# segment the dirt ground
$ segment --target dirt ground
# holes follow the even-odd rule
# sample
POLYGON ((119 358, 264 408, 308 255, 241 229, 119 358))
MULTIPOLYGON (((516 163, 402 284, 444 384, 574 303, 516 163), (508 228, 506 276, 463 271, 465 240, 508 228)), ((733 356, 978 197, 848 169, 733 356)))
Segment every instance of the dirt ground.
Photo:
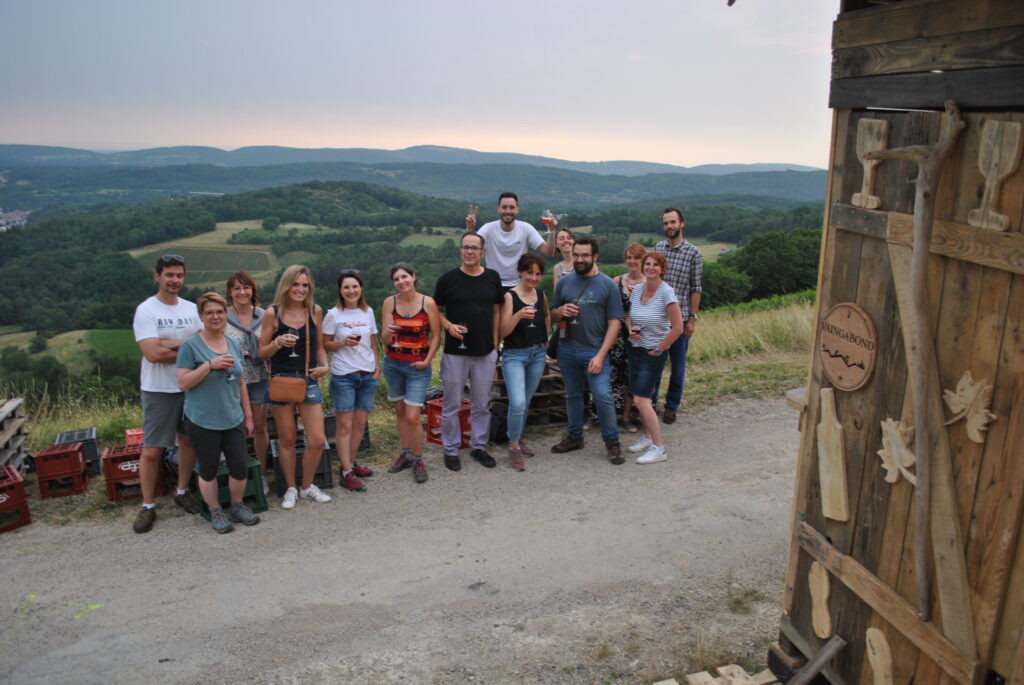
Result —
MULTIPOLYGON (((321 505, 301 501, 294 511, 281 510, 275 497, 259 525, 217 536, 201 518, 176 514, 170 500, 161 500, 156 528, 145 536, 130 532, 134 508, 125 507, 122 521, 58 526, 35 524, 0 536, 0 681, 11 683, 266 682, 427 683, 646 683, 725 663, 762 668, 768 643, 775 639, 787 547, 788 520, 798 439, 796 414, 780 399, 726 403, 684 416, 665 431, 671 459, 656 465, 609 465, 597 429, 588 431, 586 449, 565 455, 549 454, 555 431, 526 433, 537 453, 522 474, 509 469, 501 449, 498 469, 485 469, 466 457, 461 473, 445 471, 436 447, 428 452, 429 483, 417 486, 408 472, 370 477, 366 494, 331 490, 334 501, 321 505)), ((623 432, 624 446, 636 437, 623 432)))

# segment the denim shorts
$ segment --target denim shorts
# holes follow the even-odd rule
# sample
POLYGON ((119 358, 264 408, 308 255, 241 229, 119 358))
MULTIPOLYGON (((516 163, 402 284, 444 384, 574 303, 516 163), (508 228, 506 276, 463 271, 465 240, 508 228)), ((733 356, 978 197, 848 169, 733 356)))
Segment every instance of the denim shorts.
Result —
POLYGON ((349 374, 341 375, 332 374, 329 387, 333 406, 335 412, 350 412, 356 409, 367 411, 372 411, 375 407, 375 394, 379 381, 368 373, 354 372, 349 374))
POLYGON ((388 401, 393 402, 402 401, 409 406, 422 407, 425 403, 426 392, 432 375, 432 370, 429 365, 426 369, 415 369, 411 367, 412 362, 395 360, 386 356, 383 361, 383 374, 388 386, 388 401))
POLYGON ((270 403, 269 396, 269 380, 264 380, 246 384, 250 405, 264 405, 270 403))
MULTIPOLYGON (((323 400, 319 385, 317 380, 310 377, 306 377, 307 386, 305 399, 300 403, 305 404, 322 404, 323 400)), ((276 402, 269 399, 269 390, 268 392, 268 400, 267 404, 277 406, 286 406, 294 403, 276 402)), ((275 374, 278 375, 293 375, 293 374, 275 374)), ((296 376, 301 376, 301 374, 294 374, 296 376)))
POLYGON ((652 399, 665 366, 667 354, 653 356, 649 354, 649 349, 630 345, 628 358, 629 366, 629 393, 634 396, 652 399))

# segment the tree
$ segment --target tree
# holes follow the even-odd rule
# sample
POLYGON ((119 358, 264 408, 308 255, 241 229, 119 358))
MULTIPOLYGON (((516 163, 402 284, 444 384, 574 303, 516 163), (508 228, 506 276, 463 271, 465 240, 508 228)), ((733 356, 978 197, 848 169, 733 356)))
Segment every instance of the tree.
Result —
POLYGON ((281 219, 276 216, 268 216, 263 220, 262 224, 262 228, 267 231, 273 231, 277 229, 281 224, 281 219))
POLYGON ((745 246, 720 258, 722 263, 747 275, 752 281, 750 296, 754 299, 761 299, 776 294, 790 293, 814 287, 816 282, 818 259, 818 247, 820 243, 820 231, 801 229, 790 233, 771 232, 754 236, 745 246))
POLYGON ((701 308, 707 308, 728 305, 745 301, 753 286, 752 278, 728 265, 719 261, 706 264, 703 270, 701 308))
POLYGON ((28 348, 30 353, 37 353, 45 351, 47 348, 47 338, 38 332, 29 342, 28 348))

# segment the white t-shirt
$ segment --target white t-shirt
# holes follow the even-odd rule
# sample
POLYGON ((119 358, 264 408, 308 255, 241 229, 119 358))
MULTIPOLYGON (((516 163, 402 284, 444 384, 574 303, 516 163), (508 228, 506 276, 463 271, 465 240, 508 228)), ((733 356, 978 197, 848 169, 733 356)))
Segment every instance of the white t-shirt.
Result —
MULTIPOLYGON (((154 295, 137 306, 133 322, 133 328, 136 342, 150 338, 184 340, 196 334, 203 328, 194 303, 180 298, 175 305, 168 305, 162 302, 154 295)), ((150 361, 143 356, 141 364, 140 381, 141 390, 152 392, 173 393, 181 392, 177 382, 176 362, 156 363, 150 361)))
POLYGON ((341 309, 335 307, 330 309, 324 317, 322 324, 322 330, 325 337, 338 341, 342 340, 354 334, 362 335, 357 346, 346 346, 332 353, 331 366, 331 373, 337 375, 345 375, 359 371, 372 372, 376 370, 376 360, 371 343, 371 336, 378 333, 372 308, 368 307, 366 311, 356 308, 341 309))
POLYGON ((519 258, 531 249, 536 249, 546 241, 532 224, 516 220, 513 230, 507 232, 502 229, 499 221, 493 221, 486 224, 477 231, 485 240, 485 250, 486 266, 498 272, 503 286, 509 287, 517 285, 519 281, 517 267, 519 258))

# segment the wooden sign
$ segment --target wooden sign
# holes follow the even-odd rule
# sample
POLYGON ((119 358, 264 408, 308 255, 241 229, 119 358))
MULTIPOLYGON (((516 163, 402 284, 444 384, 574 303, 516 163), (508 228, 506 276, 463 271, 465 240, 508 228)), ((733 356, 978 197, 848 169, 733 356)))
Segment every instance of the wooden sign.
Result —
POLYGON ((877 359, 877 336, 876 329, 869 315, 858 304, 847 302, 838 304, 831 308, 821 321, 818 348, 818 353, 826 376, 835 388, 850 392, 858 390, 866 385, 872 377, 877 359))

